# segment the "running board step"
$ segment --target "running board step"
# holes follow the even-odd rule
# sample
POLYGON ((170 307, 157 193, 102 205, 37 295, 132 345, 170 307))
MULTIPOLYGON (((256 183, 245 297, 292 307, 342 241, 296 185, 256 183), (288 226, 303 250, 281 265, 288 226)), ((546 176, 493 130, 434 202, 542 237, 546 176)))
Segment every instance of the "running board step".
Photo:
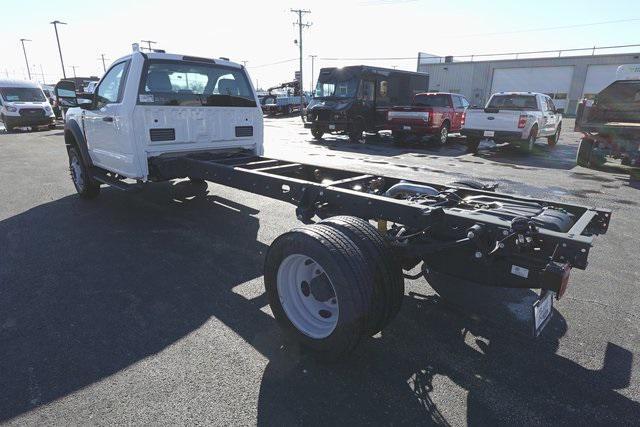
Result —
POLYGON ((122 191, 132 192, 136 192, 142 190, 142 185, 137 183, 133 184, 125 182, 119 179, 114 178, 108 175, 104 171, 94 169, 92 172, 92 178, 100 183, 108 185, 122 191))

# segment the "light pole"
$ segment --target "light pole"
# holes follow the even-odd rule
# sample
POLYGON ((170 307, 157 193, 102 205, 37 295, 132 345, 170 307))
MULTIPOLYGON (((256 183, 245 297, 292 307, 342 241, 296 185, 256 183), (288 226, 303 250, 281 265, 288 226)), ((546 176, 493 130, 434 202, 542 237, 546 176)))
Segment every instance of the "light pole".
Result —
POLYGON ((21 39, 20 39, 22 46, 23 51, 27 69, 28 75, 29 80, 31 80, 31 74, 28 61, 25 47, 24 42, 27 41, 31 41, 31 40, 23 38, 21 39))
POLYGON ((313 97, 314 87, 314 62, 317 55, 309 55, 311 59, 312 63, 311 70, 311 86, 310 84, 311 90, 312 95, 313 97))
POLYGON ((106 56, 103 54, 101 54, 101 58, 103 67, 103 72, 107 73, 106 72, 106 66, 105 59, 109 59, 104 57, 106 56))
POLYGON ((63 76, 66 80, 66 74, 62 55, 57 26, 58 25, 67 25, 66 23, 56 20, 55 20, 49 24, 55 25, 54 26, 55 32, 60 58, 62 68, 63 76))
POLYGON ((72 65, 69 67, 73 69, 73 73, 74 79, 75 80, 77 79, 76 74, 76 68, 78 68, 78 66, 72 65))
POLYGON ((148 49, 150 53, 152 50, 152 44, 156 44, 157 42, 149 40, 141 40, 141 42, 149 44, 148 45, 148 49))

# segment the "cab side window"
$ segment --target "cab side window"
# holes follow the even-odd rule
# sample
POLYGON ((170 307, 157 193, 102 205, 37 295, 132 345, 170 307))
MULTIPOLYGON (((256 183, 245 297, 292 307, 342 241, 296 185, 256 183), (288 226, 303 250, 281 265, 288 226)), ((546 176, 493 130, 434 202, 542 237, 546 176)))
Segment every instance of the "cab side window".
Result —
POLYGON ((462 101, 462 98, 459 96, 454 96, 456 95, 452 96, 453 101, 453 105, 455 109, 460 109, 464 108, 462 101))
POLYGON ((125 77, 128 66, 128 62, 122 62, 113 66, 104 77, 100 83, 96 91, 96 107, 100 108, 106 105, 121 102, 125 77))
POLYGON ((548 109, 549 111, 554 112, 556 111, 556 108, 552 100, 551 99, 547 99, 548 109))
POLYGON ((463 108, 469 108, 470 104, 466 98, 462 97, 461 96, 461 100, 463 108))

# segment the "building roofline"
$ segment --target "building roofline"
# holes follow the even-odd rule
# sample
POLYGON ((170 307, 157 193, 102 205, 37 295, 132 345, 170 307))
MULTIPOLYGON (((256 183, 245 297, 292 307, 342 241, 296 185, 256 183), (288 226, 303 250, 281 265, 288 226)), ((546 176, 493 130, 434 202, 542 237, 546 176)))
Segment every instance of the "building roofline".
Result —
MULTIPOLYGON (((527 61, 535 61, 556 60, 561 59, 572 60, 586 58, 604 58, 626 56, 632 56, 636 59, 640 60, 640 52, 631 52, 627 53, 614 53, 608 54, 586 55, 558 56, 532 57, 513 58, 501 59, 475 60, 462 61, 444 62, 419 62, 419 66, 427 66, 440 65, 445 66, 458 64, 481 63, 502 62, 506 62, 510 61, 514 62, 527 61)), ((438 57, 442 59, 446 57, 438 57)))

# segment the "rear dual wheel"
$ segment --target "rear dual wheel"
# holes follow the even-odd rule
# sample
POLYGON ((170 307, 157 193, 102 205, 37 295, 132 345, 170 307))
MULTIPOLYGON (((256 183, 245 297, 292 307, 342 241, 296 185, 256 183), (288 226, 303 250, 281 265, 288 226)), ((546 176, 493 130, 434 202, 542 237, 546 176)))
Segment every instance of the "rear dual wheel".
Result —
POLYGON ((362 338, 377 333, 397 314, 404 292, 404 283, 401 270, 383 236, 367 222, 358 218, 341 216, 330 218, 317 224, 299 227, 278 237, 270 247, 266 257, 264 278, 267 295, 274 316, 287 335, 303 346, 312 350, 324 359, 334 360, 351 352, 362 338))

